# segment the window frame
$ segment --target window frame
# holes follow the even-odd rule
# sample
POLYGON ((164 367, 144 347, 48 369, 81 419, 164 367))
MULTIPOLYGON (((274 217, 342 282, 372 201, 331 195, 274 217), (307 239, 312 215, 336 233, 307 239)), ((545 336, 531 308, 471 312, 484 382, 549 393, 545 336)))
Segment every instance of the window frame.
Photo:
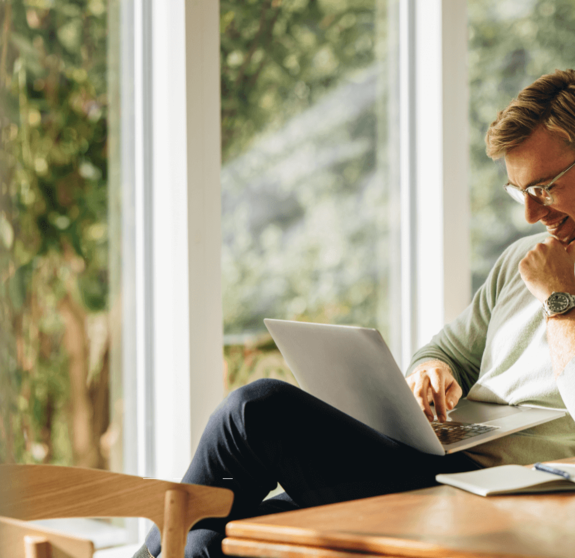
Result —
MULTIPOLYGON (((168 8, 165 2, 153 2, 150 49, 153 75, 149 82, 154 140, 150 155, 141 157, 141 164, 151 164, 153 170, 151 227, 139 226, 139 242, 146 246, 146 232, 152 235, 150 254, 154 271, 151 289, 154 311, 150 313, 141 297, 140 319, 156 319, 147 343, 152 342, 153 375, 152 434, 154 450, 153 464, 142 465, 139 469, 163 478, 179 474, 192 456, 209 415, 223 395, 221 273, 220 258, 221 226, 220 157, 219 3, 206 0, 190 3, 172 0, 168 8), (170 431, 178 431, 178 441, 164 434, 170 431), (178 117, 186 113, 186 130, 178 117), (174 249, 167 255, 162 247, 174 245, 174 249), (175 284, 169 277, 170 272, 181 279, 175 284), (170 182, 175 192, 166 191, 165 184, 170 182), (181 405, 189 411, 182 412, 173 408, 181 405), (182 231, 187 231, 187 243, 182 240, 182 231)), ((471 296, 468 167, 467 5, 457 0, 406 0, 399 3, 399 54, 401 246, 401 365, 405 369, 413 352, 469 304, 471 296)), ((139 362, 139 384, 146 383, 145 363, 139 362)), ((138 408, 143 409, 146 396, 140 392, 138 408)))
MULTIPOLYGON (((169 479, 181 477, 193 454, 209 416, 223 396, 223 345, 220 253, 221 249, 219 18, 219 3, 212 0, 132 0, 133 9, 123 8, 124 26, 133 25, 132 32, 124 32, 123 80, 133 80, 121 102, 126 106, 133 100, 133 114, 126 110, 122 122, 126 158, 122 181, 124 221, 123 284, 124 472, 169 479), (139 133, 142 139, 131 145, 139 133)), ((469 304, 471 293, 468 172, 467 5, 459 0, 389 0, 399 15, 399 162, 401 220, 400 337, 399 359, 405 370, 414 351, 469 304)))
MULTIPOLYGON (((120 3, 120 121, 121 257, 121 369, 114 380, 116 394, 122 401, 122 472, 145 477, 179 480, 188 466, 211 412, 223 397, 221 281, 220 276, 220 202, 219 3, 206 0, 187 2, 183 0, 133 0, 120 3)), ((140 520, 139 527, 129 526, 129 541, 141 539, 151 524, 140 520)))
POLYGON ((220 192, 219 41, 219 13, 217 3, 206 0, 190 3, 179 0, 134 3, 132 12, 126 9, 123 15, 133 22, 133 35, 128 33, 125 56, 122 107, 134 107, 124 112, 122 149, 124 238, 123 257, 124 285, 124 393, 137 411, 126 417, 126 433, 135 433, 138 449, 128 448, 132 455, 125 455, 125 472, 160 478, 182 476, 182 466, 187 465, 211 411, 223 394, 220 264, 220 192), (135 332, 135 340, 126 341, 135 332))
POLYGON ((401 243, 401 366, 406 370, 412 354, 464 309, 471 301, 469 166, 467 51, 467 3, 456 0, 399 0, 399 100, 401 243))

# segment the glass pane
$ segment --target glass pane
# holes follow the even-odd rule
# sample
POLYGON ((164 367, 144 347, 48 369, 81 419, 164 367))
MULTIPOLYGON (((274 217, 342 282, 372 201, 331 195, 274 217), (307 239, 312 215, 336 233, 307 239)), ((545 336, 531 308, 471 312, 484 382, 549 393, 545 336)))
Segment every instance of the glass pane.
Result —
POLYGON ((0 76, 2 132, 1 136, 0 279, 0 462, 46 463, 108 468, 110 451, 109 410, 110 339, 108 322, 109 298, 107 109, 106 50, 107 20, 106 2, 98 0, 66 2, 5 2, 0 5, 0 19, 3 31, 0 76))
POLYGON ((378 327, 386 337, 390 327, 388 278, 390 254, 388 218, 387 122, 388 22, 386 0, 293 0, 239 3, 229 0, 221 0, 222 141, 224 353, 227 369, 227 390, 261 377, 274 377, 294 381, 262 323, 265 317, 378 327))
POLYGON ((575 43, 572 38, 575 21, 572 0, 468 0, 469 18, 469 55, 471 152, 472 246, 473 289, 477 289, 485 279, 495 260, 507 246, 520 237, 544 231, 542 225, 528 225, 524 219, 524 206, 517 204, 503 190, 502 186, 507 180, 503 161, 493 162, 486 156, 484 138, 488 126, 495 118, 498 111, 504 109, 520 90, 542 75, 559 69, 573 68, 575 63, 575 43))

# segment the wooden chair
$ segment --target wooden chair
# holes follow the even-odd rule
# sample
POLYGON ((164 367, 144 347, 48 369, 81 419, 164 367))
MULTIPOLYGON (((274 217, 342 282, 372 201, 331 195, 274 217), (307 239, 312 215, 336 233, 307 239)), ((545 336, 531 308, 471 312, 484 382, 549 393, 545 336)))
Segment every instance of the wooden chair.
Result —
POLYGON ((92 541, 66 534, 62 534, 55 531, 34 525, 27 522, 4 517, 0 517, 0 556, 10 558, 92 558, 94 553, 94 546, 92 541))
MULTIPOLYGON (((226 489, 156 480, 92 469, 46 465, 0 465, 0 516, 18 520, 82 517, 146 517, 157 525, 162 535, 162 554, 164 558, 183 558, 188 530, 198 521, 208 517, 225 517, 230 513, 234 493, 226 489)), ((0 555, 5 556, 4 542, 0 542, 0 555)), ((7 531, 5 519, 3 529, 7 531)))

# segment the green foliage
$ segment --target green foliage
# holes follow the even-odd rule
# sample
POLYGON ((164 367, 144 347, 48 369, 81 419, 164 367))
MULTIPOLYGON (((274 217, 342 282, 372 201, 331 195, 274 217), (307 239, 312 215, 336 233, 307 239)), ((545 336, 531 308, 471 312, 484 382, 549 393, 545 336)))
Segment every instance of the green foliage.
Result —
POLYGON ((262 332, 264 316, 344 323, 361 323, 385 328, 385 301, 382 293, 386 279, 387 255, 386 225, 382 225, 382 215, 386 210, 385 160, 376 161, 378 150, 385 150, 385 139, 378 135, 378 125, 385 122, 385 113, 377 101, 385 79, 385 68, 378 59, 385 56, 386 32, 386 1, 326 0, 322 1, 290 0, 255 3, 221 1, 222 130, 223 144, 223 255, 224 331, 228 335, 262 332))
POLYGON ((224 346, 225 372, 225 388, 226 394, 250 382, 263 378, 272 378, 298 385, 275 344, 269 335, 265 334, 262 336, 253 338, 242 344, 224 346))
POLYGON ((277 130, 293 116, 313 105, 324 95, 342 81, 351 70, 367 67, 374 59, 374 0, 265 0, 254 2, 244 2, 237 0, 220 0, 222 117, 223 162, 247 150, 251 139, 263 130, 277 130))
POLYGON ((70 443, 54 445, 50 431, 67 432, 64 437, 70 437, 68 390, 68 356, 62 345, 66 324, 60 315, 62 299, 69 295, 88 313, 105 310, 108 304, 107 243, 107 185, 106 6, 104 0, 14 0, 0 3, 0 19, 3 31, 0 76, 0 104, 2 108, 0 207, 0 318, 3 324, 0 351, 0 461, 23 461, 52 460, 69 464, 73 459, 70 443))

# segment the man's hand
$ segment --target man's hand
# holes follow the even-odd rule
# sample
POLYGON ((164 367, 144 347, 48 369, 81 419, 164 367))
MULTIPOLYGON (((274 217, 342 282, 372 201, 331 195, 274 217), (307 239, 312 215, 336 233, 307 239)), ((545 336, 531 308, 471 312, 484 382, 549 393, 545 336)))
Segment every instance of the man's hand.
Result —
POLYGON ((521 276, 530 292, 542 303, 554 292, 568 292, 575 295, 575 275, 574 271, 575 259, 575 242, 565 246, 553 237, 549 237, 542 243, 537 244, 533 249, 528 252, 519 265, 519 271, 521 276))
POLYGON ((453 409, 461 397, 463 392, 461 388, 453 376, 449 365, 439 360, 433 360, 421 364, 407 377, 407 381, 419 404, 429 421, 432 422, 435 417, 429 403, 434 402, 436 412, 438 421, 443 422, 447 421, 447 410, 453 409))

